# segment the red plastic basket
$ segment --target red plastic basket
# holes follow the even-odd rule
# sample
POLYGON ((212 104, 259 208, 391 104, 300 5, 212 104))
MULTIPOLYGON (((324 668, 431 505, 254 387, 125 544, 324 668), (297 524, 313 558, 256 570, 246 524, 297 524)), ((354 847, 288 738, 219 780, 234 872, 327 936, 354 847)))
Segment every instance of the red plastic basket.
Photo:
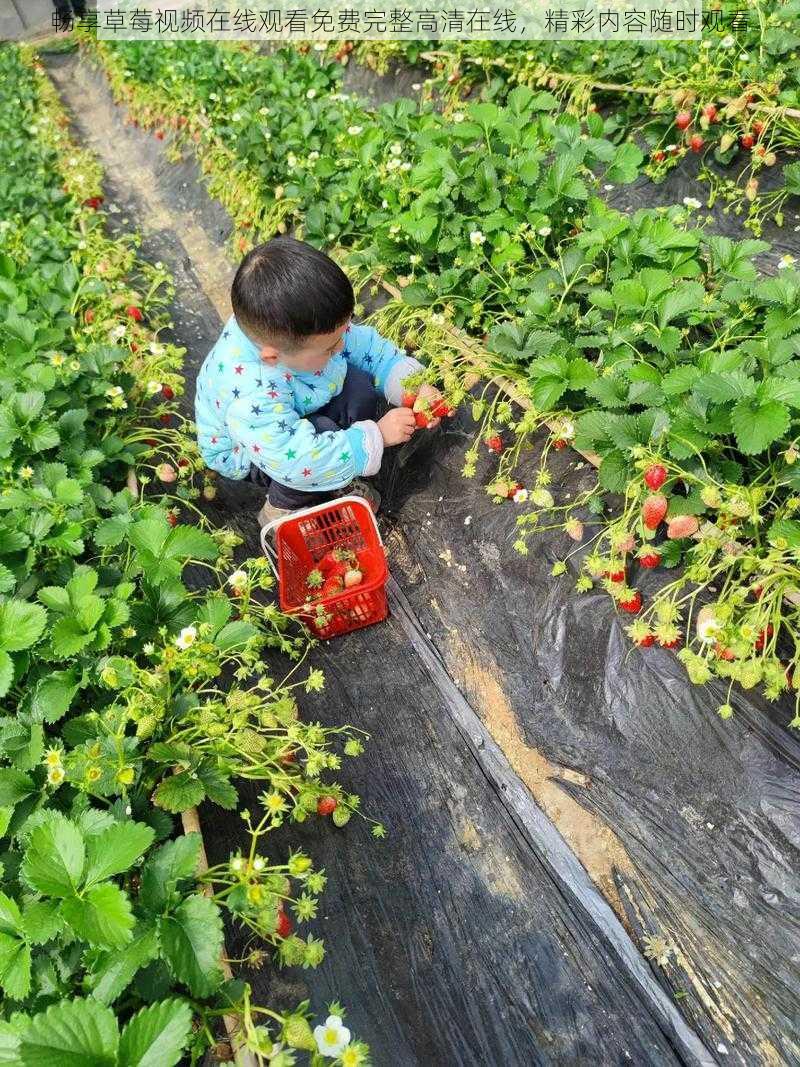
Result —
POLYGON ((320 639, 328 639, 384 620, 388 613, 386 589, 388 574, 385 551, 371 507, 363 497, 351 495, 320 505, 298 511, 263 528, 261 534, 262 547, 272 562, 278 579, 279 602, 282 612, 299 616, 320 639), (358 553, 365 572, 365 579, 360 585, 308 604, 307 576, 325 554, 335 547, 344 547, 358 553), (269 542, 269 533, 275 526, 274 547, 269 542))

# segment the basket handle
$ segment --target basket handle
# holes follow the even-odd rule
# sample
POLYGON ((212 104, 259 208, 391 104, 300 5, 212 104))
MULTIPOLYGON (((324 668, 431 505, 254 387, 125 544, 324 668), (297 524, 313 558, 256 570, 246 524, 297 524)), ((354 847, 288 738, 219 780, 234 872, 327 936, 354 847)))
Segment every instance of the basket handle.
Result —
MULTIPOLYGON (((384 548, 382 538, 372 508, 364 497, 354 494, 350 494, 325 503, 298 510, 292 511, 292 518, 309 516, 328 508, 334 503, 356 502, 365 505, 371 517, 380 545, 384 548)), ((285 519, 277 517, 261 529, 260 537, 262 549, 269 562, 275 578, 278 579, 277 554, 269 538, 269 534, 285 519)))

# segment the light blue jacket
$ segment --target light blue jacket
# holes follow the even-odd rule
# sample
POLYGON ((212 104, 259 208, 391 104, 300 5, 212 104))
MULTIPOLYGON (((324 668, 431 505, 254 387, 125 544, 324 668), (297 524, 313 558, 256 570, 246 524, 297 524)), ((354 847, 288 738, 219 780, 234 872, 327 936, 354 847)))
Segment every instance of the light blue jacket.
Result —
POLYGON ((230 479, 244 479, 253 463, 279 483, 312 492, 345 487, 355 476, 375 474, 380 469, 384 442, 375 421, 364 420, 345 430, 317 432, 307 416, 316 412, 341 392, 349 363, 371 374, 377 389, 395 406, 402 402, 402 381, 422 365, 371 327, 353 324, 347 330, 343 347, 320 372, 295 372, 283 365, 271 367, 259 360, 259 347, 247 337, 232 316, 200 369, 196 382, 195 415, 199 447, 207 466, 230 479))

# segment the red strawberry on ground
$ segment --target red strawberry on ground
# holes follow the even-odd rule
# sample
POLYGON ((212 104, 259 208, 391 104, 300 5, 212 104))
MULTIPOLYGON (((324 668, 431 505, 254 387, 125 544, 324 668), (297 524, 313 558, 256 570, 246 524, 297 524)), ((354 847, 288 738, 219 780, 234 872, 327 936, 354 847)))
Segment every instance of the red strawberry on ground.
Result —
POLYGON ((643 476, 646 486, 653 492, 657 492, 663 485, 667 478, 667 470, 662 464, 653 464, 646 469, 643 476))
POLYGON ((657 552, 653 551, 644 551, 638 558, 641 566, 647 569, 651 569, 660 566, 662 556, 657 552))
POLYGON ((624 601, 620 601, 619 605, 622 610, 628 613, 633 614, 638 613, 642 605, 642 600, 641 593, 637 590, 633 590, 630 598, 624 601))
POLYGON ((655 530, 663 520, 667 512, 668 504, 666 497, 660 493, 648 495, 642 506, 642 520, 644 524, 648 529, 655 530))
POLYGON ((126 314, 132 319, 137 322, 141 322, 143 318, 143 315, 141 311, 137 306, 131 305, 126 308, 126 314))
POLYGON ((567 444, 566 440, 560 439, 556 439, 553 443, 553 447, 557 450, 561 450, 565 448, 567 444))
POLYGON ((319 815, 326 816, 331 815, 338 805, 336 798, 332 796, 324 796, 319 799, 317 806, 317 811, 319 815))
POLYGON ((291 935, 293 928, 292 921, 282 910, 279 914, 277 922, 276 931, 277 937, 286 938, 291 935))
POLYGON ((690 112, 686 111, 681 111, 676 114, 675 123, 676 127, 680 130, 686 130, 692 122, 692 116, 690 112))
POLYGON ((638 644, 641 647, 651 647, 655 642, 655 635, 651 634, 648 634, 643 637, 639 639, 638 644))

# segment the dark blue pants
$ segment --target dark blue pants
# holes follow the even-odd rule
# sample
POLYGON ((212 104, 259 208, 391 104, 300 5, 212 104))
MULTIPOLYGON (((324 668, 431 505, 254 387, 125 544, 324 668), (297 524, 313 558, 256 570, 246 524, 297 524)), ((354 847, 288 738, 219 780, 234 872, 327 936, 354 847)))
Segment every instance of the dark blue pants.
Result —
MULTIPOLYGON (((349 365, 341 393, 333 398, 329 403, 307 418, 318 432, 346 429, 356 422, 375 419, 379 397, 370 375, 355 367, 349 365)), ((342 490, 326 492, 305 492, 299 489, 280 484, 252 463, 248 478, 256 484, 268 489, 268 498, 270 505, 293 510, 329 501, 340 494, 342 490)))

